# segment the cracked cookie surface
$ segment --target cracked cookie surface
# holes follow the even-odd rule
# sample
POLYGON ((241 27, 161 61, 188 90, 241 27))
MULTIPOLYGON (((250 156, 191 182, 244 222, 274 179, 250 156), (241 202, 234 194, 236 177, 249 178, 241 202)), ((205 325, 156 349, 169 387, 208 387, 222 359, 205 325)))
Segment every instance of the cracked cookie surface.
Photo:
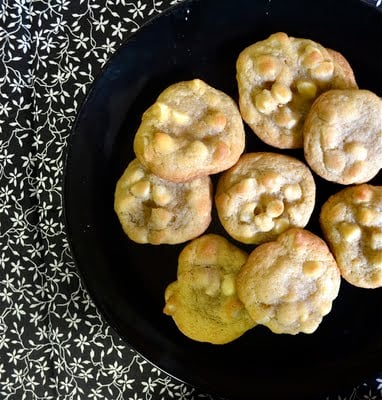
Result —
POLYGON ((308 222, 313 210, 315 202, 315 183, 309 168, 302 162, 292 157, 275 153, 259 152, 244 154, 235 166, 223 173, 219 180, 215 197, 215 202, 219 218, 226 231, 235 239, 243 243, 256 244, 275 239, 279 234, 291 227, 304 227, 308 222))
POLYGON ((317 329, 324 316, 330 312, 333 300, 337 297, 340 285, 340 273, 335 260, 328 247, 324 241, 309 231, 297 228, 292 228, 280 235, 276 241, 266 243, 259 246, 253 251, 239 273, 237 279, 237 285, 238 295, 252 318, 258 323, 266 326, 275 333, 297 334, 301 332, 306 333, 312 333, 317 329))
POLYGON ((236 277, 240 269, 247 259, 247 254, 232 244, 223 237, 215 234, 208 234, 194 240, 185 247, 180 254, 178 263, 177 280, 169 285, 165 292, 165 302, 164 313, 172 317, 177 326, 182 333, 194 340, 216 344, 222 344, 227 343, 237 338, 255 325, 237 296, 236 283, 236 277))
POLYGON ((342 184, 357 184, 366 182, 373 178, 382 167, 382 100, 372 92, 365 90, 330 90, 319 97, 313 105, 307 117, 304 128, 304 151, 306 160, 313 170, 324 179, 342 184))
POLYGON ((181 183, 175 183, 160 178, 148 171, 136 158, 130 163, 117 183, 115 193, 114 208, 124 231, 130 239, 138 243, 160 244, 165 243, 170 244, 181 243, 194 238, 203 233, 207 228, 211 221, 212 195, 212 185, 211 180, 208 176, 181 183))
POLYGON ((143 114, 142 121, 135 136, 134 145, 135 154, 142 164, 154 173, 162 178, 176 182, 186 181, 194 178, 220 172, 234 165, 244 150, 245 138, 243 123, 237 106, 229 96, 198 79, 180 82, 170 86, 161 93, 155 103, 143 114))
POLYGON ((361 184, 344 189, 329 198, 322 208, 320 216, 320 223, 325 236, 335 256, 343 278, 355 286, 366 288, 376 288, 382 286, 382 186, 375 186, 367 184, 361 184))
POLYGON ((353 72, 347 60, 339 53, 331 49, 327 49, 320 44, 308 39, 290 37, 282 32, 273 34, 263 41, 257 42, 243 50, 239 55, 236 66, 239 95, 239 103, 242 116, 257 136, 266 143, 277 148, 303 148, 303 126, 306 115, 315 99, 324 91, 335 88, 341 89, 350 88, 357 88, 353 72))

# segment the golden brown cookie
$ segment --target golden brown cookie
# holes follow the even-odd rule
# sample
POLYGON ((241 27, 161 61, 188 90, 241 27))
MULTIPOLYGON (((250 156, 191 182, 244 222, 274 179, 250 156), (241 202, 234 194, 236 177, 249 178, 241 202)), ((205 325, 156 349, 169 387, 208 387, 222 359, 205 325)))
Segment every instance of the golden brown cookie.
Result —
POLYGON ((247 259, 247 254, 230 243, 223 237, 213 234, 208 234, 194 240, 184 248, 179 257, 177 279, 167 287, 165 294, 165 302, 164 313, 171 316, 182 333, 192 339, 198 341, 216 344, 223 344, 232 341, 240 336, 255 325, 254 321, 250 318, 243 305, 238 299, 236 291, 236 277, 241 267, 247 259))
POLYGON ((335 256, 343 278, 353 285, 364 288, 376 288, 382 286, 382 186, 363 184, 346 188, 330 197, 322 208, 320 216, 320 223, 325 236, 335 256))
POLYGON ((332 49, 328 48, 326 49, 333 58, 334 62, 339 65, 340 70, 342 71, 343 75, 347 80, 346 86, 350 88, 355 88, 357 87, 355 78, 354 73, 351 66, 346 58, 340 53, 332 49))
POLYGON ((273 240, 282 232, 291 227, 303 227, 307 224, 313 210, 315 202, 315 185, 313 177, 308 167, 297 159, 284 155, 273 153, 247 153, 242 156, 237 164, 222 175, 218 183, 215 201, 219 218, 223 226, 232 237, 241 242, 257 244, 273 240))
POLYGON ((128 166, 116 186, 114 207, 123 229, 130 239, 138 243, 162 244, 163 243, 172 244, 184 242, 200 235, 206 230, 211 220, 212 196, 212 185, 209 177, 198 178, 184 183, 175 183, 160 178, 150 172, 135 159, 128 166))
POLYGON ((243 50, 240 54, 237 61, 237 75, 240 111, 244 119, 258 137, 269 145, 280 148, 303 148, 303 126, 305 117, 313 102, 322 92, 334 88, 357 88, 353 72, 349 64, 341 54, 327 49, 312 40, 290 37, 286 33, 279 32, 262 41, 257 42, 243 50))
POLYGON ((305 158, 313 170, 324 179, 343 184, 363 183, 374 177, 382 167, 382 100, 372 92, 365 90, 330 90, 319 97, 313 105, 306 119, 304 129, 304 146, 305 158))
POLYGON ((141 124, 136 134, 134 144, 134 150, 141 163, 158 176, 176 182, 186 181, 198 177, 216 173, 227 169, 235 164, 244 149, 245 141, 244 127, 237 106, 229 96, 198 79, 181 82, 172 85, 162 92, 156 101, 143 115, 141 124))
POLYGON ((337 297, 340 285, 340 273, 333 257, 324 241, 317 236, 308 231, 296 228, 292 228, 279 236, 276 241, 266 243, 259 246, 253 251, 239 273, 237 279, 237 285, 238 295, 252 318, 259 324, 265 325, 275 333, 281 333, 296 334, 301 332, 306 333, 312 333, 317 329, 323 317, 330 312, 333 300, 337 297))

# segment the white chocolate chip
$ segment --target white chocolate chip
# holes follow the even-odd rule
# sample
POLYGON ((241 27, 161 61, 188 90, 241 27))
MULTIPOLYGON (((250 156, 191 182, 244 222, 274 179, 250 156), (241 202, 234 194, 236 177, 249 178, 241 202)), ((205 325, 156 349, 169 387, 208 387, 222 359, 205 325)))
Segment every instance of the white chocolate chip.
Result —
POLYGON ((370 208, 366 207, 362 207, 358 209, 357 216, 357 221, 362 225, 366 226, 370 226, 377 225, 382 219, 382 212, 378 212, 377 210, 370 208))
POLYGON ((323 57, 320 51, 315 47, 311 45, 307 45, 304 50, 304 53, 302 61, 303 66, 310 69, 315 67, 319 65, 323 59, 323 57))
POLYGON ((168 204, 172 200, 172 196, 165 186, 160 185, 156 185, 153 187, 152 196, 153 200, 156 204, 160 206, 164 206, 168 204))
POLYGON ((370 199, 371 201, 373 195, 373 191, 368 187, 363 185, 356 187, 354 187, 353 194, 353 201, 355 204, 366 203, 370 202, 370 199))
POLYGON ((262 92, 258 93, 255 97, 255 105, 258 110, 262 113, 266 115, 268 115, 277 109, 278 104, 271 94, 270 90, 264 89, 262 92))
POLYGON ((349 243, 359 240, 361 237, 361 233, 362 233, 360 228, 357 224, 345 222, 344 222, 339 225, 339 230, 344 240, 349 243))
POLYGON ((146 198, 149 196, 150 192, 150 182, 145 180, 135 183, 130 189, 131 193, 136 197, 141 198, 146 198))
POLYGON ((347 178, 349 178, 353 180, 359 179, 360 175, 361 177, 367 167, 367 163, 366 165, 365 161, 357 161, 355 162, 347 168, 344 174, 347 178))
POLYGON ((339 139, 338 132, 338 130, 333 127, 325 127, 327 128, 321 130, 321 142, 324 149, 333 149, 337 147, 339 139))
POLYGON ((283 300, 287 302, 295 302, 299 300, 300 296, 300 294, 297 286, 293 286, 291 287, 290 287, 288 292, 283 296, 283 300))
POLYGON ((160 102, 156 102, 155 105, 159 113, 158 120, 161 122, 165 122, 169 120, 170 120, 180 125, 185 125, 191 122, 191 117, 185 113, 176 110, 164 103, 160 102))
POLYGON ((275 57, 268 55, 262 55, 254 59, 254 64, 255 68, 262 79, 266 81, 274 81, 276 78, 281 68, 279 60, 275 57))
POLYGON ((231 296, 236 293, 235 282, 235 278, 233 274, 226 274, 228 275, 224 275, 223 280, 221 285, 221 289, 222 293, 226 296, 231 296))
POLYGON ((242 195, 246 195, 251 194, 254 190, 256 186, 256 179, 252 178, 247 178, 242 180, 233 186, 230 190, 230 192, 235 194, 242 195))
POLYGON ((296 112, 294 112, 288 107, 285 106, 280 108, 275 116, 275 121, 277 125, 283 128, 290 129, 292 129, 298 123, 299 117, 296 112))
POLYGON ((251 315, 256 322, 260 324, 268 323, 273 316, 274 312, 274 307, 261 304, 259 304, 259 306, 254 309, 252 314, 251 315))
POLYGON ((187 203, 188 203, 190 207, 198 207, 199 203, 200 205, 201 198, 198 191, 190 189, 187 193, 186 196, 187 203))
POLYGON ((259 185, 260 185, 264 186, 267 190, 271 192, 275 192, 279 190, 281 185, 283 181, 283 177, 278 173, 274 171, 266 171, 259 179, 259 185))
POLYGON ((148 232, 146 227, 140 227, 136 226, 134 230, 134 241, 138 242, 139 243, 147 243, 148 239, 148 232))
POLYGON ((158 121, 163 122, 168 121, 170 114, 170 110, 166 103, 156 102, 154 105, 154 106, 158 112, 158 121))
POLYGON ((287 326, 293 324, 296 320, 298 315, 297 314, 296 305, 293 303, 283 303, 285 304, 280 304, 280 305, 277 310, 277 319, 280 324, 287 326))
POLYGON ((172 109, 171 112, 171 119, 176 123, 180 125, 186 125, 190 123, 191 121, 191 117, 185 113, 172 109))
POLYGON ((166 303, 163 312, 167 315, 174 315, 175 312, 177 308, 176 306, 176 302, 174 298, 175 297, 170 297, 172 298, 166 299, 166 303))
POLYGON ((236 210, 236 202, 233 197, 226 193, 222 193, 217 197, 217 201, 221 204, 221 208, 224 209, 224 216, 229 217, 230 217, 235 214, 236 210))
POLYGON ((295 221, 299 221, 301 218, 301 213, 302 215, 301 209, 301 205, 293 205, 295 206, 290 206, 287 210, 289 217, 292 222, 295 221))
POLYGON ((271 93, 274 99, 280 104, 285 104, 289 102, 292 98, 292 92, 289 87, 280 83, 277 82, 273 84, 271 89, 271 93))
POLYGON ((311 70, 311 76, 315 79, 325 82, 329 81, 332 78, 334 70, 334 64, 330 61, 323 61, 323 62, 315 67, 311 70))
POLYGON ((240 233, 241 236, 247 238, 252 238, 256 230, 254 226, 250 224, 243 224, 237 227, 237 232, 240 233))
POLYGON ((274 223, 272 218, 265 213, 263 213, 256 215, 254 218, 254 223, 260 232, 267 232, 271 230, 274 226, 274 223))
POLYGON ((198 79, 193 79, 195 80, 192 80, 190 85, 191 89, 199 95, 201 96, 205 93, 207 88, 206 85, 202 80, 198 79))
POLYGON ((129 187, 130 186, 140 180, 145 176, 145 174, 143 170, 139 168, 136 168, 127 176, 126 183, 129 187))
POLYGON ((303 271, 304 275, 310 278, 316 279, 320 277, 324 272, 325 271, 325 267, 323 263, 319 261, 315 260, 308 260, 303 263, 303 271))
POLYGON ((214 131, 220 132, 225 128, 227 123, 227 119, 225 115, 221 113, 215 113, 206 117, 206 121, 207 125, 211 127, 214 131))
POLYGON ((194 140, 186 149, 186 153, 188 157, 196 158, 202 160, 206 159, 207 158, 209 153, 208 149, 205 144, 198 140, 194 140))
POLYGON ((330 301, 324 301, 320 306, 320 312, 322 316, 326 315, 331 311, 332 307, 332 302, 330 301))
POLYGON ((298 303, 297 308, 299 316, 300 321, 302 322, 306 322, 309 318, 311 314, 310 311, 309 307, 304 303, 298 303))
POLYGON ((150 223, 151 223, 152 228, 157 230, 161 230, 166 228, 170 222, 173 216, 173 214, 169 211, 163 208, 153 208, 151 211, 150 223))
POLYGON ((279 218, 274 221, 274 230, 276 234, 280 234, 289 228, 290 226, 289 220, 286 218, 279 218))
POLYGON ((336 223, 344 220, 345 216, 346 216, 347 208, 346 204, 342 202, 340 202, 333 206, 330 212, 330 221, 336 223))
POLYGON ((301 186, 297 183, 293 183, 295 184, 288 184, 283 187, 283 193, 285 198, 288 202, 292 202, 300 199, 302 195, 302 193, 301 186))
POLYGON ((370 247, 374 250, 381 250, 382 248, 382 230, 377 230, 373 232, 372 232, 370 240, 370 247))
POLYGON ((122 199, 121 197, 116 205, 116 209, 120 212, 123 213, 127 211, 127 210, 131 210, 137 202, 136 198, 130 194, 126 193, 125 196, 124 195, 122 199))
MULTIPOLYGON (((214 268, 206 267, 202 267, 196 269, 192 271, 193 277, 191 283, 194 288, 203 290, 206 295, 210 296, 216 296, 219 291, 221 282, 220 277, 219 271, 214 268)), ((177 278, 181 280, 181 276, 177 278)))
POLYGON ((298 81, 297 84, 297 90, 299 94, 308 99, 311 99, 316 97, 317 93, 317 87, 313 82, 309 81, 298 81))
POLYGON ((219 291, 221 282, 220 281, 220 277, 218 272, 214 270, 213 273, 208 274, 208 284, 205 288, 205 292, 207 295, 212 297, 217 295, 219 291))
POLYGON ((344 170, 346 163, 346 159, 342 151, 337 150, 333 150, 329 152, 327 152, 324 156, 324 161, 327 169, 328 169, 336 173, 338 173, 344 170))
POLYGON ((231 152, 230 146, 223 141, 221 140, 219 140, 215 145, 214 151, 213 154, 213 159, 218 162, 228 158, 231 152))
POLYGON ((169 154, 177 150, 177 147, 176 140, 169 135, 165 133, 161 132, 156 132, 153 138, 153 146, 155 151, 164 155, 169 154))
POLYGON ((368 153, 367 149, 362 143, 356 142, 349 142, 351 143, 346 143, 344 147, 345 152, 352 156, 355 160, 365 160, 367 157, 368 153))
POLYGON ((276 199, 269 202, 266 207, 266 214, 273 218, 279 217, 284 211, 284 203, 280 200, 276 199))
POLYGON ((254 214, 257 204, 254 202, 251 202, 244 204, 241 208, 239 216, 239 220, 242 222, 247 223, 252 223, 254 218, 254 214))
POLYGON ((307 334, 310 334, 314 332, 317 328, 321 320, 321 317, 320 319, 316 318, 312 318, 314 319, 309 319, 303 323, 301 325, 301 329, 300 327, 301 332, 303 332, 307 334))
POLYGON ((217 93, 209 91, 210 92, 205 93, 205 102, 211 107, 218 107, 219 103, 221 103, 221 99, 219 95, 217 93))

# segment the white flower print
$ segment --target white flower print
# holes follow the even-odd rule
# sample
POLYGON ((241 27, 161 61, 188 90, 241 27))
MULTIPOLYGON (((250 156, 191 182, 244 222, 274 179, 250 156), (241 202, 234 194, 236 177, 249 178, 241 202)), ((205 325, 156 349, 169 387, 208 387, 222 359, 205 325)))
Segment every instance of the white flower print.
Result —
POLYGON ((132 3, 130 5, 131 8, 128 10, 131 14, 132 12, 132 18, 137 18, 137 16, 143 18, 143 11, 146 9, 147 5, 142 3, 142 1, 140 0, 138 0, 136 4, 132 3))

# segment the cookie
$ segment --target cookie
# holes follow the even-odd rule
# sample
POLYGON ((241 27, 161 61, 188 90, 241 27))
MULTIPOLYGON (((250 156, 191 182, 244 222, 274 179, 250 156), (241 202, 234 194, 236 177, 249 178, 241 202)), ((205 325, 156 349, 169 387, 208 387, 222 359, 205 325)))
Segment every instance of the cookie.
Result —
POLYGON ((351 66, 345 57, 340 53, 332 49, 328 48, 326 48, 326 49, 332 57, 334 61, 338 66, 338 68, 342 71, 343 75, 347 81, 346 86, 350 88, 357 88, 356 79, 355 81, 354 71, 353 71, 351 66))
POLYGON ((316 100, 306 118, 304 129, 304 149, 305 157, 311 168, 324 179, 342 184, 355 184, 366 182, 374 177, 382 167, 382 100, 372 92, 365 90, 330 90, 323 94, 316 100))
POLYGON ((302 162, 289 156, 273 153, 261 152, 257 153, 247 153, 242 156, 236 165, 224 173, 219 179, 215 199, 216 206, 219 218, 224 228, 232 237, 241 242, 251 244, 257 244, 272 240, 281 233, 291 227, 304 227, 308 222, 313 210, 315 202, 315 183, 309 168, 302 162))
POLYGON ((172 85, 162 92, 156 101, 143 115, 141 124, 136 134, 134 142, 134 150, 141 163, 158 176, 176 182, 182 182, 198 177, 220 172, 234 165, 245 148, 245 134, 242 120, 236 104, 229 96, 218 90, 211 87, 201 80, 196 79, 190 81, 180 82, 172 85))
POLYGON ((266 143, 277 148, 303 148, 303 126, 306 115, 315 99, 324 91, 335 88, 341 89, 350 88, 357 88, 352 69, 344 57, 339 53, 325 48, 321 45, 311 40, 291 37, 284 33, 279 32, 262 41, 257 42, 243 50, 238 57, 236 66, 239 95, 239 105, 242 116, 257 136, 266 143))
POLYGON ((335 256, 343 278, 351 284, 363 288, 373 288, 382 287, 382 186, 375 186, 367 184, 363 184, 346 188, 333 195, 326 201, 321 210, 320 221, 323 232, 335 256))
POLYGON ((207 234, 193 241, 184 248, 179 257, 177 277, 177 281, 170 284, 165 291, 165 302, 164 313, 172 317, 180 331, 185 335, 193 340, 215 344, 223 344, 235 340, 255 325, 236 295, 236 277, 241 267, 247 261, 247 254, 217 234, 207 234))
POLYGON ((212 203, 212 185, 209 177, 204 177, 183 183, 174 183, 160 178, 150 172, 135 159, 128 166, 116 185, 114 207, 123 229, 130 239, 138 243, 160 244, 164 243, 171 244, 180 243, 195 238, 204 232, 210 224, 212 203))
POLYGON ((324 316, 331 311, 333 300, 337 297, 340 286, 340 273, 335 260, 325 242, 309 231, 297 228, 292 228, 279 236, 276 241, 266 243, 259 246, 253 251, 237 276, 237 289, 239 298, 244 304, 248 312, 254 321, 267 327, 275 333, 297 334, 301 332, 306 333, 312 333, 317 329, 324 316))

